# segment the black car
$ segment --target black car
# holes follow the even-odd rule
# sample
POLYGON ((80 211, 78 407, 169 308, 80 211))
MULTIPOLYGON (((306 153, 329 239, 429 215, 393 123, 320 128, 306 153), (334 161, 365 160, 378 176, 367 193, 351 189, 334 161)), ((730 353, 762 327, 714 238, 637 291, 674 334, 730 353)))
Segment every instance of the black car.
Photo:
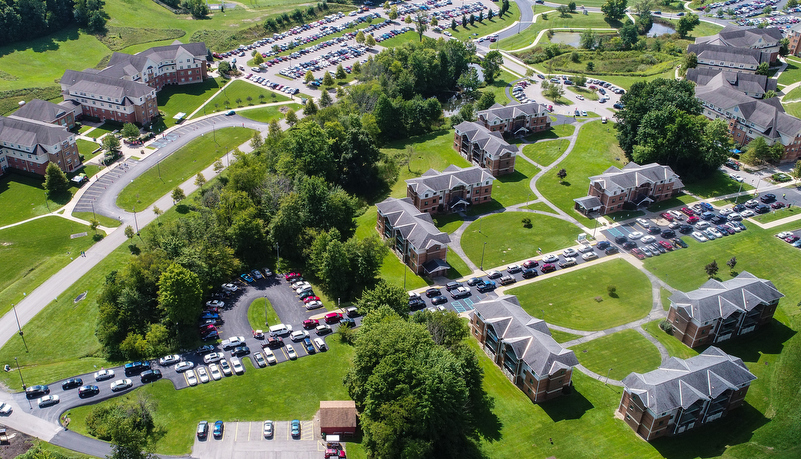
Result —
POLYGON ((449 292, 456 289, 463 286, 462 285, 462 284, 458 282, 448 282, 446 285, 446 290, 449 292))
POLYGON ((680 238, 676 238, 671 240, 675 246, 683 248, 687 248, 689 246, 680 238))
POLYGON ((26 397, 30 399, 37 398, 41 397, 50 393, 49 387, 45 385, 37 385, 26 388, 26 397))
POLYGON ((124 372, 126 376, 138 375, 144 371, 150 369, 150 364, 145 362, 132 362, 124 365, 124 372))
POLYGON ((250 350, 248 346, 239 346, 235 348, 234 348, 232 352, 232 355, 237 356, 246 355, 250 354, 250 350))
POLYGON ((610 247, 611 245, 612 244, 608 241, 600 241, 596 246, 596 248, 600 250, 604 250, 610 247))
POLYGON ((356 327, 356 323, 354 319, 350 318, 342 318, 339 323, 341 327, 352 328, 356 327))
POLYGON ((213 345, 204 345, 197 349, 196 352, 198 354, 204 354, 212 352, 216 349, 213 345))
POLYGON ((684 224, 679 228, 679 232, 683 234, 688 234, 694 231, 694 227, 688 224, 684 224))
POLYGON ((66 380, 62 384, 62 389, 66 391, 67 390, 82 386, 83 382, 81 378, 74 378, 66 380))
POLYGON ((647 230, 649 234, 659 234, 661 231, 661 229, 657 226, 652 226, 647 230))
POLYGON ((483 279, 480 277, 473 277, 467 281, 467 285, 470 286, 474 286, 483 282, 483 279))
POLYGON ((446 297, 440 295, 433 298, 432 299, 432 304, 437 305, 447 303, 448 301, 446 297))
POLYGON ((501 277, 502 275, 500 272, 496 271, 491 271, 488 275, 487 277, 490 279, 496 279, 501 277))
POLYGON ((436 288, 428 288, 425 293, 426 297, 431 298, 438 296, 440 296, 440 290, 436 288))
POLYGON ((738 213, 743 211, 747 208, 742 204, 737 204, 731 209, 735 212, 739 212, 738 213))
POLYGON ((764 204, 759 204, 754 210, 756 213, 763 214, 770 212, 770 207, 764 204))
POLYGON ((78 394, 80 398, 83 398, 95 395, 99 393, 99 387, 95 385, 87 385, 81 386, 78 390, 78 394))
POLYGON ((715 215, 711 218, 711 222, 715 224, 721 224, 726 222, 727 221, 726 217, 724 217, 719 215, 715 215))
POLYGON ((153 370, 147 370, 143 372, 140 376, 142 383, 149 383, 157 380, 162 378, 162 372, 158 369, 153 370))
POLYGON ((604 251, 606 255, 611 255, 619 253, 619 251, 617 247, 613 246, 608 246, 604 251))
POLYGON ((623 244, 627 242, 628 240, 628 238, 624 236, 616 236, 615 238, 615 242, 619 244, 623 244))
POLYGON ((667 239, 675 237, 675 232, 672 230, 665 230, 661 232, 661 237, 667 239))
POLYGON ((629 250, 630 250, 637 247, 637 244, 634 242, 632 241, 628 241, 624 243, 623 244, 624 249, 629 250))
POLYGON ((534 268, 531 268, 523 270, 522 275, 523 278, 527 279, 536 277, 538 274, 537 270, 534 268))
POLYGON ((776 195, 772 194, 773 193, 769 193, 761 196, 760 199, 763 203, 770 203, 776 200, 776 195))
POLYGON ((421 309, 425 307, 425 301, 421 298, 417 297, 409 300, 409 306, 410 310, 417 310, 421 309))
POLYGON ((209 428, 208 423, 207 421, 200 421, 198 425, 196 433, 197 437, 197 438, 202 439, 207 437, 208 432, 209 428))

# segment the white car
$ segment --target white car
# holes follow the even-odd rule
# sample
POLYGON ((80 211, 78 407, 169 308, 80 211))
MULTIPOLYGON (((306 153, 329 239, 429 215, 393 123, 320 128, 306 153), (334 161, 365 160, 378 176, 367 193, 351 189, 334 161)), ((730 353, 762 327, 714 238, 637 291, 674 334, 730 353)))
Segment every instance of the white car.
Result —
POLYGON ((267 365, 265 360, 263 356, 260 352, 256 352, 255 354, 254 352, 254 358, 256 362, 257 365, 262 368, 266 366, 267 365))
POLYGON ((10 404, 6 403, 2 403, 2 405, 0 405, 0 415, 2 415, 6 416, 10 415, 13 410, 12 406, 10 404))
POLYGON ((562 253, 564 257, 574 257, 578 256, 578 251, 574 248, 571 247, 569 248, 564 249, 562 253))
POLYGON ((163 366, 166 366, 174 364, 180 362, 181 358, 179 355, 168 355, 159 359, 159 364, 163 366))
POLYGON ((710 230, 712 229, 706 229, 704 232, 704 234, 707 238, 709 240, 714 240, 719 237, 715 234, 715 233, 710 230))
POLYGON ((545 263, 554 263, 558 261, 559 259, 558 255, 553 254, 549 254, 545 256, 544 256, 542 260, 545 263))
POLYGON ((583 253, 593 252, 593 247, 589 245, 585 245, 583 244, 578 248, 578 252, 583 253))
POLYGON ((213 363, 209 365, 209 372, 211 376, 212 379, 216 380, 220 380, 222 377, 219 367, 216 363, 213 363))
POLYGON ((642 238, 644 234, 641 232, 633 232, 629 234, 628 237, 631 240, 636 240, 642 238))
POLYGON ((296 330, 298 331, 293 331, 290 335, 291 340, 295 342, 298 342, 303 340, 304 339, 309 337, 308 331, 304 330, 296 330))
POLYGON ((224 354, 218 352, 214 352, 204 356, 204 363, 208 364, 211 363, 217 362, 223 358, 224 354))
POLYGON ((669 213, 675 218, 679 220, 684 220, 684 214, 677 210, 670 210, 669 213))
POLYGON ((202 367, 198 367, 197 373, 199 378, 202 383, 208 383, 210 379, 207 371, 206 368, 201 366, 202 367))
POLYGON ((186 380, 189 386, 196 386, 198 383, 194 370, 188 370, 186 374, 185 373, 186 380))
POLYGON ((317 309, 323 307, 323 303, 321 301, 317 300, 313 300, 305 304, 305 308, 308 310, 312 310, 317 309))
POLYGON ((730 208, 725 208, 727 209, 723 209, 719 210, 719 214, 722 216, 727 216, 733 213, 734 211, 730 208))
POLYGON ((124 390, 132 387, 132 379, 121 379, 113 382, 110 386, 112 392, 116 392, 124 390))
POLYGON ((655 241, 656 240, 654 236, 648 235, 645 236, 641 238, 641 242, 646 243, 651 243, 655 241))
POLYGON ((60 399, 61 398, 57 395, 47 395, 39 399, 38 404, 39 407, 42 408, 54 405, 59 403, 60 399))
POLYGON ((737 225, 730 222, 725 224, 726 227, 731 229, 736 232, 740 232, 742 231, 740 227, 737 225))
POLYGON ((273 352, 268 348, 264 348, 263 350, 265 357, 267 361, 270 365, 273 365, 277 363, 277 360, 273 352))
POLYGON ((298 358, 296 351, 295 351, 293 346, 289 344, 288 344, 284 347, 286 347, 286 351, 290 360, 294 360, 298 358))
POLYGON ((755 215, 753 211, 749 209, 747 209, 739 213, 742 218, 747 218, 752 217, 755 215))
POLYGON ((182 372, 193 369, 194 367, 194 362, 184 361, 176 365, 175 368, 176 372, 182 372))
POLYGON ((245 371, 240 359, 236 357, 232 357, 231 360, 231 364, 233 368, 233 370, 237 375, 241 375, 245 371))
POLYGON ((587 261, 599 258, 598 257, 598 255, 594 252, 588 252, 581 255, 582 259, 586 261, 587 261))
POLYGON ((788 231, 784 231, 777 234, 776 233, 776 237, 781 238, 779 239, 784 239, 793 235, 793 233, 788 231))
POLYGON ((738 182, 743 182, 743 177, 738 174, 730 174, 730 177, 734 180, 738 182))
POLYGON ((692 233, 692 235, 693 237, 700 242, 704 242, 708 241, 708 240, 705 235, 698 231, 696 231, 692 233))
POLYGON ((94 377, 96 381, 102 381, 114 378, 115 374, 114 370, 108 369, 104 369, 94 373, 94 377))
POLYGON ((225 304, 223 301, 219 300, 213 300, 206 302, 206 306, 211 307, 224 308, 225 304))
POLYGON ((269 438, 273 436, 273 421, 269 420, 265 420, 263 426, 263 435, 265 438, 269 438))
POLYGON ((650 227, 650 223, 648 220, 641 218, 637 218, 636 220, 641 226, 645 228, 649 228, 650 227))
POLYGON ((706 221, 700 221, 696 224, 696 228, 699 229, 705 229, 709 227, 710 225, 710 223, 706 221))
POLYGON ((231 349, 245 344, 245 338, 241 336, 238 337, 234 336, 222 341, 221 345, 223 349, 231 349))
POLYGON ((222 284, 221 288, 225 291, 231 293, 229 292, 234 292, 238 290, 238 288, 235 284, 231 283, 225 283, 227 284, 222 284))
POLYGON ((313 341, 319 350, 324 351, 322 350, 327 350, 327 346, 325 342, 322 338, 315 338, 313 341))
POLYGON ((219 364, 223 374, 226 376, 230 376, 233 374, 230 366, 227 361, 227 360, 224 359, 219 362, 219 364))
POLYGON ((718 238, 722 238, 724 236, 717 228, 713 227, 712 227, 707 230, 707 231, 711 232, 714 236, 718 238))

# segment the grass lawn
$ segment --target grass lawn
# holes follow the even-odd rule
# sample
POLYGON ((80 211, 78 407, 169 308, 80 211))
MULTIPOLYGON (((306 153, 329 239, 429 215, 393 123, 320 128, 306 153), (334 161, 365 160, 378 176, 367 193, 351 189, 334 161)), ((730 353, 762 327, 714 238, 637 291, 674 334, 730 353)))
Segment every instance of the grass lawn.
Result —
POLYGON ((158 126, 164 129, 174 126, 177 122, 173 118, 177 113, 181 112, 185 113, 187 117, 218 91, 225 84, 225 80, 221 78, 209 78, 201 83, 182 85, 166 85, 157 95, 157 101, 160 111, 165 112, 162 121, 163 126, 158 126))
POLYGON ((552 125, 551 129, 547 131, 543 131, 529 135, 524 138, 526 141, 531 142, 542 140, 556 139, 573 135, 576 127, 572 124, 561 124, 557 125, 552 125))
POLYGON ((666 311, 668 311, 670 307, 670 301, 669 299, 672 294, 670 291, 663 287, 660 290, 660 297, 663 309, 666 311))
POLYGON ((90 223, 93 218, 99 222, 101 226, 110 227, 117 227, 121 225, 120 221, 97 213, 93 214, 92 212, 73 212, 72 216, 82 219, 90 223))
POLYGON ((568 90, 576 94, 581 95, 586 99, 596 101, 600 98, 597 92, 591 90, 583 87, 575 86, 567 86, 568 90))
POLYGON ((738 182, 734 180, 722 171, 717 170, 708 178, 704 180, 691 182, 689 181, 685 183, 685 191, 689 193, 694 194, 703 198, 708 198, 735 193, 742 191, 752 190, 753 186, 743 182, 738 182))
MULTIPOLYGON (((156 453, 178 455, 189 453, 194 441, 194 430, 200 420, 221 419, 226 422, 299 419, 310 420, 319 407, 319 400, 345 400, 350 399, 342 382, 354 352, 352 347, 340 343, 336 334, 327 339, 329 351, 264 368, 254 368, 250 358, 244 358, 245 373, 240 376, 232 376, 205 384, 176 391, 170 381, 162 380, 129 393, 125 397, 137 397, 140 393, 156 403, 155 422, 164 429, 163 434, 154 446, 156 453), (308 383, 299 384, 300 380, 308 383)), ((86 435, 86 418, 95 406, 89 405, 70 410, 70 429, 86 435)))
POLYGON ((495 101, 501 105, 505 105, 515 100, 508 98, 504 89, 514 81, 519 80, 516 76, 502 69, 499 76, 494 81, 492 84, 486 84, 488 85, 480 90, 483 92, 490 92, 495 94, 495 101))
POLYGON ((291 109, 297 111, 301 108, 301 104, 288 104, 286 105, 263 107, 239 111, 237 113, 242 116, 251 120, 268 123, 274 119, 279 120, 283 119, 285 116, 285 111, 291 109), (284 112, 281 111, 283 108, 284 112))
POLYGON ((548 166, 561 156, 570 144, 569 140, 559 139, 560 140, 544 141, 538 142, 533 144, 525 145, 522 152, 525 156, 534 161, 542 166, 548 166))
POLYGON ((524 207, 526 209, 536 210, 541 211, 552 213, 554 213, 554 210, 546 204, 542 202, 538 202, 524 207))
POLYGON ((252 330, 265 329, 270 325, 266 324, 274 325, 281 322, 279 317, 268 299, 264 298, 260 298, 252 301, 248 309, 248 320, 252 330))
MULTIPOLYGON (((585 16, 579 12, 570 14, 568 18, 561 18, 558 12, 554 11, 547 14, 547 20, 540 16, 536 18, 536 22, 520 33, 504 39, 499 42, 499 46, 505 50, 516 50, 531 45, 542 30, 557 28, 592 28, 596 29, 603 28, 617 28, 607 23, 602 13, 591 13, 585 16)), ((535 9, 535 14, 552 10, 552 8, 541 6, 535 9)), ((586 6, 596 6, 591 4, 594 0, 589 0, 590 4, 586 2, 580 3, 586 6)), ((620 27, 619 23, 615 22, 614 25, 620 27)), ((604 2, 599 2, 598 7, 604 2)))
POLYGON ((94 155, 95 150, 99 149, 100 145, 94 142, 82 139, 77 139, 76 142, 80 154, 84 156, 86 162, 91 159, 103 151, 99 151, 94 155))
POLYGON ((472 271, 460 256, 456 253, 450 250, 447 255, 447 261, 451 267, 447 273, 447 277, 451 279, 457 279, 465 277, 473 273, 472 271))
POLYGON ((462 225, 464 221, 460 215, 456 213, 446 214, 433 215, 432 217, 436 226, 442 231, 448 233, 452 233, 462 225))
POLYGON ((541 248, 546 253, 574 244, 576 236, 580 231, 577 227, 563 220, 533 213, 515 212, 505 212, 484 217, 473 223, 465 230, 461 240, 461 245, 466 254, 476 266, 480 266, 485 242, 484 259, 483 266, 487 269, 504 265, 537 256, 537 249, 541 248), (520 221, 524 218, 531 218, 532 228, 525 228, 520 221))
POLYGON ((120 130, 122 128, 122 124, 112 121, 106 121, 101 125, 95 128, 87 135, 94 139, 98 139, 104 135, 112 132, 116 130, 120 130))
POLYGON ((658 368, 661 362, 660 355, 657 348, 635 330, 628 329, 572 347, 580 363, 590 370, 605 377, 608 373, 610 379, 622 380, 632 372, 644 373, 658 368))
POLYGON ((532 191, 530 185, 531 180, 536 174, 540 172, 540 168, 530 163, 524 159, 518 159, 515 163, 515 172, 497 177, 492 188, 492 199, 496 201, 505 207, 520 203, 537 199, 537 197, 532 191))
POLYGON ((256 105, 262 103, 281 102, 290 100, 288 96, 276 93, 265 88, 242 80, 236 80, 225 87, 223 91, 218 93, 210 100, 206 106, 206 113, 229 110, 226 105, 231 108, 244 107, 256 105), (249 97, 253 98, 249 101, 246 99, 249 97), (264 98, 258 98, 261 94, 264 98))
POLYGON ((796 60, 792 59, 787 59, 787 68, 782 72, 777 81, 779 85, 788 85, 797 82, 801 80, 801 61, 796 60))
POLYGON ((795 117, 801 117, 801 103, 790 103, 782 105, 787 113, 795 117))
POLYGON ((580 335, 577 335, 552 329, 550 331, 553 338, 559 343, 564 343, 570 341, 574 339, 580 338, 580 335))
MULTIPOLYGON (((783 102, 790 101, 795 101, 801 99, 801 87, 796 87, 788 92, 783 98, 783 102)), ((788 67, 789 69, 789 64, 788 67)))
POLYGON ((89 178, 90 178, 94 176, 101 171, 101 166, 92 164, 93 165, 85 165, 81 168, 83 173, 89 178))
POLYGON ((699 354, 699 352, 688 347, 675 337, 663 331, 658 324, 663 320, 661 319, 646 323, 643 328, 663 344, 671 357, 677 357, 683 359, 689 358, 699 354))
POLYGON ((766 214, 758 214, 752 219, 762 223, 767 223, 789 217, 796 215, 799 211, 798 207, 792 207, 788 209, 787 207, 777 210, 773 210, 766 214))
POLYGON ((244 143, 251 138, 254 131, 250 129, 234 127, 221 129, 216 131, 216 144, 214 136, 206 136, 195 139, 178 151, 161 161, 160 167, 154 167, 135 179, 132 183, 125 187, 118 197, 117 202, 118 206, 125 209, 131 209, 135 206, 143 209, 179 185, 210 165, 216 160, 232 149, 244 143), (159 168, 162 174, 159 178, 159 168))
POLYGON ((495 16, 492 20, 484 19, 483 23, 476 21, 472 27, 468 24, 467 28, 462 27, 460 18, 457 18, 458 25, 456 29, 450 29, 450 23, 444 20, 440 21, 440 27, 451 32, 454 38, 458 39, 463 42, 474 37, 487 35, 508 27, 519 20, 520 14, 518 6, 515 2, 510 2, 510 7, 507 13, 502 17, 495 16))
POLYGON ((564 211, 580 215, 573 211, 574 203, 573 199, 586 196, 588 177, 602 173, 611 166, 622 167, 626 165, 626 159, 616 140, 616 131, 614 123, 602 124, 599 120, 583 124, 579 132, 577 141, 573 150, 558 166, 553 172, 542 177, 537 184, 539 191, 552 203, 564 211), (562 168, 566 169, 567 175, 566 179, 561 184, 556 174, 557 170, 562 168))
POLYGON ((56 216, 48 216, 16 226, 0 230, 0 256, 4 261, 0 267, 0 295, 4 300, 0 306, 0 314, 7 312, 13 303, 17 303, 23 299, 24 293, 32 291, 44 281, 64 267, 74 258, 80 256, 80 251, 86 250, 94 244, 91 231, 88 226, 56 216), (69 235, 87 232, 87 236, 71 239, 69 235))
POLYGON ((35 178, 7 172, 0 180, 0 207, 4 210, 0 215, 0 227, 52 212, 65 205, 71 200, 76 188, 70 187, 67 193, 55 199, 46 198, 43 179, 35 178))
POLYGON ((651 285, 646 276, 624 259, 616 259, 597 265, 556 276, 546 277, 539 281, 509 290, 509 294, 517 295, 523 308, 531 315, 541 318, 550 323, 573 329, 587 331, 601 330, 621 325, 641 318, 647 315, 651 308, 651 285), (618 287, 615 296, 610 296, 607 291, 609 284, 618 287))
POLYGON ((386 48, 393 48, 398 47, 405 43, 413 42, 415 43, 419 42, 419 37, 416 31, 409 31, 404 33, 383 41, 379 45, 386 48))
POLYGON ((666 209, 671 209, 677 207, 682 207, 688 204, 695 202, 697 199, 693 196, 683 193, 673 198, 655 203, 648 207, 648 210, 652 212, 660 212, 666 209))

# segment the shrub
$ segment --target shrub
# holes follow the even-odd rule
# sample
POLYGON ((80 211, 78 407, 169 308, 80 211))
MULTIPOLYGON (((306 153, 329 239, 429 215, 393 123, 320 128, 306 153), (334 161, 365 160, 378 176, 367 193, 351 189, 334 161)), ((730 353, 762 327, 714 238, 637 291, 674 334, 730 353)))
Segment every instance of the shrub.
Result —
POLYGON ((607 291, 609 295, 610 296, 614 296, 616 293, 616 286, 614 285, 608 285, 607 287, 607 291))
POLYGON ((531 219, 527 217, 526 217, 522 219, 523 226, 526 228, 531 228, 532 226, 531 219))
POLYGON ((673 326, 666 318, 659 323, 660 330, 661 328, 665 333, 670 334, 672 334, 673 328, 673 326))

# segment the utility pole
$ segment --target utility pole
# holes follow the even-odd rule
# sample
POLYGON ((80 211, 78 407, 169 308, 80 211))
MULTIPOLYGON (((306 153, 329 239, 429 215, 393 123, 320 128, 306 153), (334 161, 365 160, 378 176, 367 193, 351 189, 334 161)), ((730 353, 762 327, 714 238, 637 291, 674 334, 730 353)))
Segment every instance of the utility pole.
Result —
MULTIPOLYGON (((21 380, 23 391, 27 390, 26 389, 26 386, 24 382, 24 380, 22 376, 21 369, 18 362, 17 357, 15 357, 15 363, 18 369, 18 372, 21 380)), ((29 405, 29 409, 33 410, 32 409, 31 400, 26 398, 28 401, 29 405)))
POLYGON ((27 353, 29 352, 29 350, 25 341, 23 331, 21 330, 21 326, 17 313, 15 305, 12 304, 12 306, 16 320, 18 327, 18 332, 20 336, 21 337, 27 353))

